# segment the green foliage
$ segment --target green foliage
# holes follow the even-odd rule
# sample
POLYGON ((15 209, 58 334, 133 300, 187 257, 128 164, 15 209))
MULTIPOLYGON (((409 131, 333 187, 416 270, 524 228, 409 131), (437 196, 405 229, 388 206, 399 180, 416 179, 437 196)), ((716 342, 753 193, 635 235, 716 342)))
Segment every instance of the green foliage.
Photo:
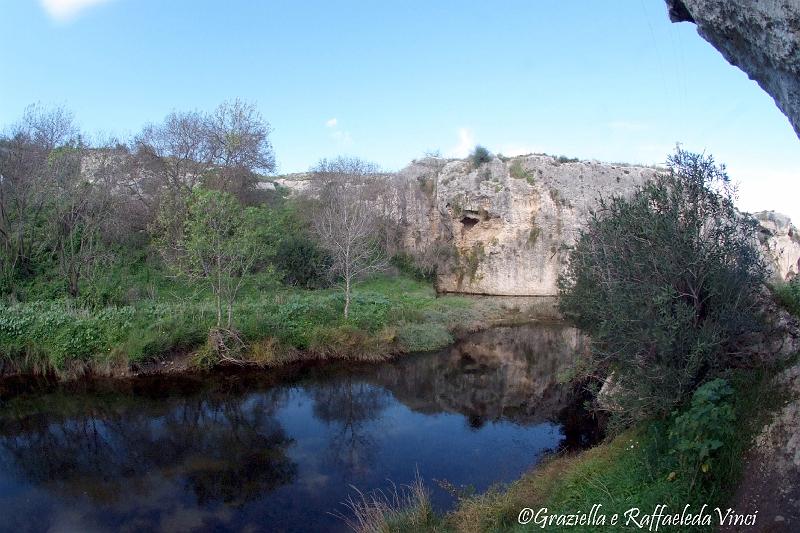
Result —
POLYGON ((730 399, 734 391, 726 380, 717 378, 700 386, 694 393, 689 407, 682 413, 675 414, 668 434, 673 447, 673 453, 677 455, 683 469, 694 475, 700 470, 705 473, 710 472, 712 460, 723 444, 733 436, 735 415, 730 399))
POLYGON ((562 155, 560 156, 559 156, 555 159, 558 164, 579 162, 579 158, 570 158, 562 155))
POLYGON ((309 238, 302 236, 289 236, 278 244, 274 262, 276 267, 283 273, 283 282, 289 285, 307 288, 317 288, 325 286, 331 261, 330 257, 309 238))
MULTIPOLYGON (((242 284, 244 276, 250 272, 255 262, 264 255, 263 244, 256 231, 260 210, 253 208, 244 209, 232 194, 214 190, 196 189, 188 201, 186 218, 182 223, 181 231, 176 235, 166 232, 158 236, 157 244, 167 264, 176 274, 205 283, 215 295, 217 311, 217 326, 222 325, 222 305, 227 306, 227 326, 231 328, 233 303, 242 284)), ((164 221, 163 227, 171 227, 170 221, 164 221)), ((161 212, 162 218, 173 214, 161 212)))
POLYGON ((436 274, 436 266, 433 262, 426 265, 421 265, 412 255, 405 252, 400 252, 391 257, 391 264, 395 266, 402 273, 419 281, 434 281, 436 274))
POLYGON ((614 400, 623 409, 618 418, 624 423, 667 414, 687 399, 698 385, 734 363, 729 356, 739 335, 760 329, 759 293, 767 278, 767 270, 755 240, 756 221, 736 211, 724 168, 715 166, 712 158, 679 150, 669 159, 669 171, 636 189, 630 198, 614 197, 601 201, 571 252, 568 267, 560 280, 561 310, 592 336, 593 346, 589 370, 594 376, 613 372, 618 388, 614 400))
POLYGON ((800 317, 800 277, 795 277, 791 282, 779 284, 773 287, 773 292, 778 303, 788 311, 796 316, 800 317))
POLYGON ((535 183, 535 173, 532 171, 524 168, 523 164, 521 159, 515 159, 512 163, 509 169, 510 174, 512 178, 518 179, 522 179, 526 180, 529 184, 534 185, 535 183))
POLYGON ((422 323, 405 323, 400 326, 398 333, 398 339, 405 349, 410 352, 433 351, 451 345, 454 339, 444 324, 433 322, 424 322, 422 323))
POLYGON ((25 354, 35 352, 46 354, 50 368, 57 371, 64 370, 71 361, 88 361, 93 358, 103 358, 130 333, 133 326, 133 309, 129 307, 109 307, 94 313, 72 308, 67 300, 56 300, 0 307, 0 354, 10 360, 24 358, 25 354))
POLYGON ((484 163, 491 162, 492 156, 488 149, 478 144, 474 149, 469 156, 469 159, 473 165, 473 166, 477 167, 484 163))

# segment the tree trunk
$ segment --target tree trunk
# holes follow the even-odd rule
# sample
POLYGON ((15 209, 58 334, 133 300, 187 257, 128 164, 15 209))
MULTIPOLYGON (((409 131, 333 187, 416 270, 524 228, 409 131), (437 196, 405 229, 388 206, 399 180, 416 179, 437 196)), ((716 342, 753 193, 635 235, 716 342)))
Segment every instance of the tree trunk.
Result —
POLYGON ((77 272, 73 269, 69 272, 68 279, 68 291, 69 295, 73 298, 77 298, 79 295, 79 277, 77 272))
POLYGON ((347 321, 349 315, 350 299, 351 295, 350 293, 351 289, 350 282, 350 278, 346 276, 345 281, 345 300, 344 313, 344 317, 347 321))

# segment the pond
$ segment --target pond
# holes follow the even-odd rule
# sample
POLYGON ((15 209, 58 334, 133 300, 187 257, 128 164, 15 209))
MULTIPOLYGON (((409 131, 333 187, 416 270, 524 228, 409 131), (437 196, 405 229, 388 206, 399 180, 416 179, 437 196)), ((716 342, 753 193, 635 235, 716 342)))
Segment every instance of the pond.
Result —
POLYGON ((445 510, 454 504, 453 488, 479 491, 514 480, 553 450, 584 446, 596 438, 596 428, 581 408, 581 397, 557 381, 584 348, 584 339, 577 331, 556 322, 509 328, 496 328, 472 335, 439 353, 406 356, 391 362, 371 365, 321 365, 286 370, 143 378, 123 381, 87 381, 59 386, 12 382, 0 383, 0 529, 7 531, 338 531, 347 529, 337 514, 349 512, 342 502, 357 489, 365 492, 411 482, 417 473, 431 491, 435 508, 445 510))

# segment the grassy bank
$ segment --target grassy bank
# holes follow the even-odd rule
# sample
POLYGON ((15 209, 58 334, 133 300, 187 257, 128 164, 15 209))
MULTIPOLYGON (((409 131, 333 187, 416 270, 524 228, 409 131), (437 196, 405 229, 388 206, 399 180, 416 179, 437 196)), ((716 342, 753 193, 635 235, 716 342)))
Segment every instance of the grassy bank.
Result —
MULTIPOLYGON (((369 531, 511 532, 540 530, 542 526, 533 521, 526 525, 519 525, 518 517, 522 508, 547 509, 546 515, 587 513, 598 503, 608 519, 616 512, 620 515, 630 508, 640 508, 642 515, 653 513, 657 505, 666 505, 669 512, 680 513, 688 503, 696 514, 703 505, 725 507, 737 485, 741 473, 743 456, 770 410, 779 406, 783 398, 772 387, 773 370, 731 372, 727 377, 735 392, 731 397, 734 419, 733 425, 707 469, 682 466, 670 432, 674 429, 673 420, 656 420, 642 423, 607 442, 579 454, 552 457, 507 487, 491 489, 484 494, 462 498, 454 511, 444 516, 434 516, 424 495, 418 489, 413 492, 417 497, 403 509, 382 513, 387 519, 369 531), (421 529, 414 524, 425 524, 421 529)), ((546 530, 586 532, 604 530, 595 526, 552 526, 546 530)), ((714 531, 716 527, 662 527, 659 531, 714 531)), ((621 529, 640 530, 632 524, 627 528, 618 526, 604 529, 614 532, 621 529)))
MULTIPOLYGON (((459 499, 455 510, 442 517, 433 514, 424 492, 414 491, 417 496, 406 508, 384 514, 389 518, 373 531, 411 531, 411 520, 419 524, 421 513, 427 526, 417 531, 458 532, 511 532, 540 530, 542 525, 533 521, 526 525, 519 524, 518 517, 522 508, 547 509, 545 517, 591 511, 593 505, 599 505, 608 519, 617 512, 622 519, 625 511, 637 507, 643 515, 653 513, 658 505, 666 505, 668 513, 680 513, 688 503, 691 512, 696 513, 707 503, 711 513, 717 505, 725 511, 741 479, 746 453, 753 445, 754 439, 773 413, 784 405, 788 392, 776 388, 775 376, 787 367, 797 363, 800 354, 778 366, 728 370, 721 376, 730 387, 728 394, 705 402, 695 400, 704 388, 699 389, 692 401, 667 418, 642 422, 600 445, 579 454, 553 456, 510 485, 491 489, 482 494, 459 499), (711 451, 698 461, 687 460, 687 449, 697 451, 707 447, 711 451), (725 430, 707 433, 720 427, 725 430), (728 422, 720 421, 723 414, 728 422)), ((800 284, 795 283, 774 287, 776 301, 796 316, 800 316, 800 284)), ((715 514, 709 527, 661 526, 659 531, 715 531, 720 523, 715 514)), ((547 530, 584 532, 603 530, 594 526, 548 526, 547 530)), ((627 528, 622 524, 605 530, 639 530, 632 522, 627 528)), ((757 509, 735 509, 740 513, 751 513, 757 509)))
MULTIPOLYGON (((254 277, 237 303, 234 312, 236 326, 245 342, 245 359, 266 367, 309 358, 349 358, 363 360, 381 359, 392 353, 433 350, 450 344, 460 329, 478 329, 496 319, 513 315, 513 311, 485 301, 454 296, 437 296, 431 284, 402 276, 385 276, 362 282, 355 289, 349 319, 343 317, 343 295, 336 289, 303 290, 274 285, 254 277)), ((32 301, 0 306, 0 359, 7 372, 55 372, 64 376, 89 370, 108 373, 180 353, 197 352, 196 364, 207 364, 201 349, 215 320, 211 296, 184 286, 162 281, 158 288, 126 305, 82 306, 72 300, 61 299, 32 301)))

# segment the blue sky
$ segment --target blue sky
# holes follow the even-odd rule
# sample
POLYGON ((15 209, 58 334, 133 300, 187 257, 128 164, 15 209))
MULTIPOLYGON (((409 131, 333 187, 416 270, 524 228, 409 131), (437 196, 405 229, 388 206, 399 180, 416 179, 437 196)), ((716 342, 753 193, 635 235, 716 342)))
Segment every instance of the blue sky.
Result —
POLYGON ((134 134, 146 123, 161 120, 170 110, 210 110, 223 100, 238 97, 255 102, 274 129, 272 137, 280 172, 304 171, 322 157, 343 154, 362 156, 391 171, 428 151, 439 150, 443 155, 462 156, 477 142, 503 154, 542 152, 609 161, 660 163, 679 141, 689 150, 708 151, 727 164, 732 178, 740 183, 740 206, 746 210, 776 209, 799 221, 800 142, 769 96, 698 36, 692 24, 670 24, 662 0, 569 1, 561 0, 438 1, 50 0, 0 0, 0 125, 14 122, 29 103, 65 104, 86 131, 122 136, 134 134))

